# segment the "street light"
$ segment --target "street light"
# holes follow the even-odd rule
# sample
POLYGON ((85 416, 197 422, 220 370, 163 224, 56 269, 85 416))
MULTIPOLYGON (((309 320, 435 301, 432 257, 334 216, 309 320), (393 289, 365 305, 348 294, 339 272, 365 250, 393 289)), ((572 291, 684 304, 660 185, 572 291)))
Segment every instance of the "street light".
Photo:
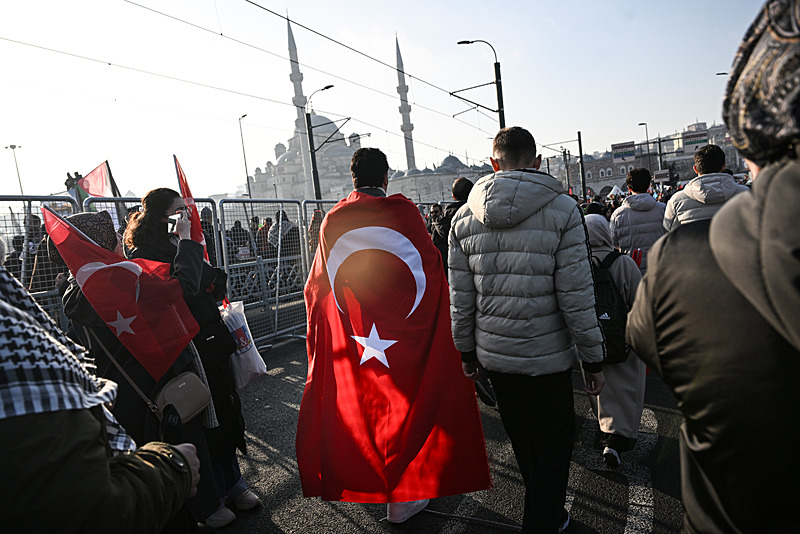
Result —
POLYGON ((326 86, 311 93, 307 102, 307 107, 305 115, 306 119, 307 133, 309 145, 309 153, 311 162, 313 183, 315 197, 317 200, 321 200, 321 195, 318 170, 316 162, 314 141, 313 136, 313 127, 311 123, 311 116, 308 110, 313 109, 311 105, 311 98, 318 92, 327 90, 333 88, 333 85, 326 85, 326 86))
POLYGON ((651 160, 650 156, 649 139, 648 126, 646 122, 642 122, 638 123, 639 126, 643 126, 645 127, 646 137, 647 149, 648 165, 648 169, 651 173, 652 175, 651 160))
POLYGON ((245 147, 243 137, 242 127, 241 120, 247 116, 247 114, 244 114, 238 119, 239 123, 241 140, 243 152, 244 163, 245 167, 246 181, 247 190, 248 194, 248 198, 252 198, 250 183, 247 167, 246 158, 245 147))
POLYGON ((20 190, 21 195, 24 195, 23 189, 22 187, 20 175, 18 167, 17 159, 16 158, 15 151, 17 148, 21 148, 21 145, 16 145, 12 144, 4 148, 8 149, 12 149, 12 152, 14 156, 15 165, 18 178, 18 179, 20 190))
POLYGON ((493 51, 495 58, 494 69, 495 67, 495 82, 497 94, 498 108, 497 112, 499 116, 499 124, 501 129, 505 128, 504 103, 503 105, 502 87, 500 66, 495 49, 491 44, 484 40, 463 40, 456 43, 460 45, 479 43, 483 43, 488 45, 493 51))

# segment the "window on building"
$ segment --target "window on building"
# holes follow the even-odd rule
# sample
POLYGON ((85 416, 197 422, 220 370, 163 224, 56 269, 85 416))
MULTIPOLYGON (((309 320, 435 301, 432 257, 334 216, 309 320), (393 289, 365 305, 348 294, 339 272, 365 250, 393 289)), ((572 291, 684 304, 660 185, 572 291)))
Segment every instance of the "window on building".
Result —
POLYGON ((611 177, 613 174, 613 170, 612 168, 608 168, 607 170, 606 168, 606 175, 607 177, 611 177))
POLYGON ((591 180, 592 179, 592 175, 591 171, 587 171, 586 174, 586 178, 587 180, 591 180))
POLYGON ((626 170, 625 166, 621 166, 620 169, 620 175, 624 175, 626 174, 626 170))
POLYGON ((602 169, 598 172, 600 172, 600 178, 605 178, 605 171, 606 170, 602 169))
POLYGON ((634 165, 630 165, 629 164, 628 169, 629 172, 633 170, 634 169, 634 165))

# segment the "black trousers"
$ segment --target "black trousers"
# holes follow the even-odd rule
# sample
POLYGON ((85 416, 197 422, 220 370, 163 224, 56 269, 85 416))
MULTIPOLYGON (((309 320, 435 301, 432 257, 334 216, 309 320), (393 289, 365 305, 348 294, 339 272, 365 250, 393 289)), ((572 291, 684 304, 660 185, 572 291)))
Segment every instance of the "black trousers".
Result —
POLYGON ((571 377, 572 369, 553 374, 536 376, 490 372, 489 376, 497 397, 498 407, 504 427, 509 437, 526 489, 522 532, 527 533, 556 533, 564 518, 564 505, 575 431, 574 406, 571 377))

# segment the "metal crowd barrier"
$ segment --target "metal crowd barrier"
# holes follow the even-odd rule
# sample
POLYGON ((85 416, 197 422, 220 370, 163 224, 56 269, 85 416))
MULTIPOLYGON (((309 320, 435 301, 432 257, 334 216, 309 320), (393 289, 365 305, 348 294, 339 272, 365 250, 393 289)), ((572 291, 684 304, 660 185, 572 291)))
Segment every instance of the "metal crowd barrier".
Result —
POLYGON ((307 274, 306 231, 300 202, 292 200, 232 199, 222 199, 219 203, 220 220, 224 244, 221 248, 224 267, 228 275, 228 296, 231 301, 240 300, 244 302, 249 327, 257 345, 262 345, 265 341, 280 337, 301 337, 305 336, 306 316, 303 295, 303 288, 307 274))
MULTIPOLYGON (((209 198, 199 198, 195 200, 199 212, 205 211, 203 222, 211 262, 224 269, 228 275, 228 299, 242 301, 255 342, 260 345, 277 337, 305 336, 306 318, 303 290, 319 241, 319 230, 323 218, 338 201, 331 200, 223 199, 218 204, 209 198)), ((60 326, 66 330, 69 326, 62 307, 60 295, 55 288, 56 275, 67 270, 51 264, 44 248, 40 247, 44 233, 40 209, 45 203, 62 215, 68 216, 81 211, 109 211, 120 233, 124 232, 129 211, 140 209, 141 199, 126 197, 89 197, 81 207, 69 196, 21 196, 0 196, 0 234, 8 245, 8 256, 2 259, 6 268, 16 276, 60 326)), ((434 203, 416 203, 426 215, 434 203)))
POLYGON ((305 238, 305 246, 307 250, 306 275, 310 272, 311 265, 314 260, 319 242, 319 232, 322 221, 326 214, 340 201, 328 200, 304 200, 302 203, 302 210, 305 230, 304 234, 305 238))
MULTIPOLYGON (((122 235, 127 224, 127 214, 133 210, 138 211, 141 206, 141 200, 133 197, 88 197, 83 204, 83 211, 108 211, 111 215, 118 232, 122 235)), ((222 260, 220 248, 220 228, 217 216, 217 205, 211 198, 196 198, 195 202, 199 213, 208 208, 211 212, 211 220, 208 227, 203 229, 206 235, 207 249, 211 263, 216 266, 222 265, 222 260)))
POLYGON ((49 258, 41 210, 41 205, 47 205, 62 216, 69 216, 80 211, 78 204, 72 197, 66 196, 0 196, 0 234, 7 246, 6 258, 0 258, 4 267, 28 289, 36 300, 62 329, 66 330, 69 325, 64 313, 59 292, 56 287, 56 279, 60 273, 68 274, 66 266, 54 264, 49 258))

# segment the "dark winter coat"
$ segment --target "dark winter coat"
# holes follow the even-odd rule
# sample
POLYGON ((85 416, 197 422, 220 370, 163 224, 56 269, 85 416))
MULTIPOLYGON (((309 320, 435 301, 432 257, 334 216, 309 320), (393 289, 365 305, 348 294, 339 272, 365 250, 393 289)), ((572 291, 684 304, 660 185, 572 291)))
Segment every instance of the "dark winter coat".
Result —
POLYGON ((796 378, 800 373, 800 230, 795 209, 800 201, 800 164, 793 160, 785 160, 761 171, 751 193, 740 193, 711 219, 682 226, 657 242, 651 250, 649 269, 638 289, 636 300, 628 321, 628 340, 638 355, 662 376, 678 398, 685 420, 681 436, 681 462, 686 532, 787 532, 795 529, 793 515, 775 511, 793 509, 800 500, 800 465, 792 459, 797 450, 796 428, 800 422, 796 404, 796 378))

